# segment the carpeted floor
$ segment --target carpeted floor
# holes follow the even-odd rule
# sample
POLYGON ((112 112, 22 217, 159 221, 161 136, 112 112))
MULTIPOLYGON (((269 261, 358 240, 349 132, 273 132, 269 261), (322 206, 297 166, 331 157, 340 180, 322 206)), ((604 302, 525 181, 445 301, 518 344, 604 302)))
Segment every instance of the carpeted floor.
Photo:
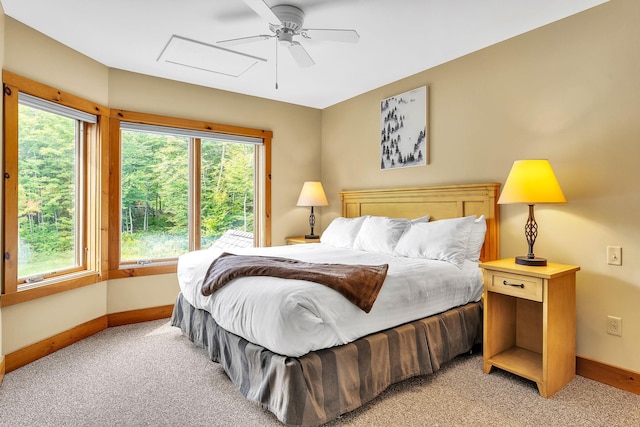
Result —
MULTIPOLYGON (((203 350, 197 348, 166 320, 111 328, 6 375, 0 390, 0 426, 283 426, 274 416, 256 404, 247 401, 235 388, 219 365, 210 361, 203 350)), ((333 426, 640 426, 640 396, 580 377, 547 400, 539 396, 535 384, 498 370, 489 375, 483 374, 481 355, 459 357, 434 375, 411 379, 393 386, 372 402, 327 424, 333 426)))

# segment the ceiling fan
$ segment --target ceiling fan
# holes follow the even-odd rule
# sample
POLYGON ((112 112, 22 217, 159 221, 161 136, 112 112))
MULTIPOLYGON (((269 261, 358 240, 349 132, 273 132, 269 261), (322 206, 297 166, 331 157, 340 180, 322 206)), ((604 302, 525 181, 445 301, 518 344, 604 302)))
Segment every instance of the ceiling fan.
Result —
POLYGON ((298 7, 284 4, 270 7, 261 0, 245 0, 243 1, 268 23, 272 34, 264 34, 219 41, 216 45, 227 46, 233 46, 273 38, 277 39, 277 44, 287 47, 294 59, 300 67, 309 67, 315 64, 312 58, 300 42, 294 39, 299 36, 306 39, 352 43, 358 42, 359 36, 355 30, 347 29, 313 29, 303 28, 304 18, 304 12, 298 7))

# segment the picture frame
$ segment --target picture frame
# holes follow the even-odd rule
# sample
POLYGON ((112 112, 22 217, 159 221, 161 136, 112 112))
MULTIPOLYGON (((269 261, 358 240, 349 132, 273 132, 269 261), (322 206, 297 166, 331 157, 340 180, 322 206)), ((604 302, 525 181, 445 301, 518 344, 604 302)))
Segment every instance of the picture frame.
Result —
POLYGON ((428 118, 428 98, 429 92, 427 86, 423 86, 382 100, 380 104, 380 164, 381 170, 387 170, 428 165, 430 161, 428 118))

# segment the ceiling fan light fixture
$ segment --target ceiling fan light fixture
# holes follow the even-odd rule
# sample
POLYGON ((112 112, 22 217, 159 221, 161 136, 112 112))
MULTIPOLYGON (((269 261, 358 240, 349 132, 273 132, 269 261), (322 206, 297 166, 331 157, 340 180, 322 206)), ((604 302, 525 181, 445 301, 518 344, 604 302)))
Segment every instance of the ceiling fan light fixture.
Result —
POLYGON ((283 45, 290 46, 293 42, 293 35, 294 35, 293 31, 288 30, 284 28, 279 31, 278 32, 277 37, 280 44, 283 45))

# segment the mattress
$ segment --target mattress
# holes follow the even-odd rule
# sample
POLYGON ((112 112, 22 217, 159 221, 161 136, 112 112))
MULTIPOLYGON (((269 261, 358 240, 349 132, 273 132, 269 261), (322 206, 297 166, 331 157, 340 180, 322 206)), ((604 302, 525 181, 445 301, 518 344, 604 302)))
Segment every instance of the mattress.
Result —
POLYGON ((200 290, 205 273, 211 263, 222 251, 215 248, 191 252, 181 256, 178 265, 178 278, 182 294, 187 302, 194 307, 209 312, 219 326, 230 332, 280 355, 298 357, 313 351, 345 344, 372 333, 436 314, 480 299, 482 292, 482 275, 477 263, 466 260, 461 270, 448 262, 400 257, 385 254, 335 248, 321 243, 302 245, 236 249, 230 252, 241 254, 279 256, 310 262, 376 265, 388 263, 389 269, 384 284, 370 313, 364 312, 333 290, 319 284, 297 280, 286 280, 268 277, 248 277, 236 279, 212 295, 204 297, 200 290))

